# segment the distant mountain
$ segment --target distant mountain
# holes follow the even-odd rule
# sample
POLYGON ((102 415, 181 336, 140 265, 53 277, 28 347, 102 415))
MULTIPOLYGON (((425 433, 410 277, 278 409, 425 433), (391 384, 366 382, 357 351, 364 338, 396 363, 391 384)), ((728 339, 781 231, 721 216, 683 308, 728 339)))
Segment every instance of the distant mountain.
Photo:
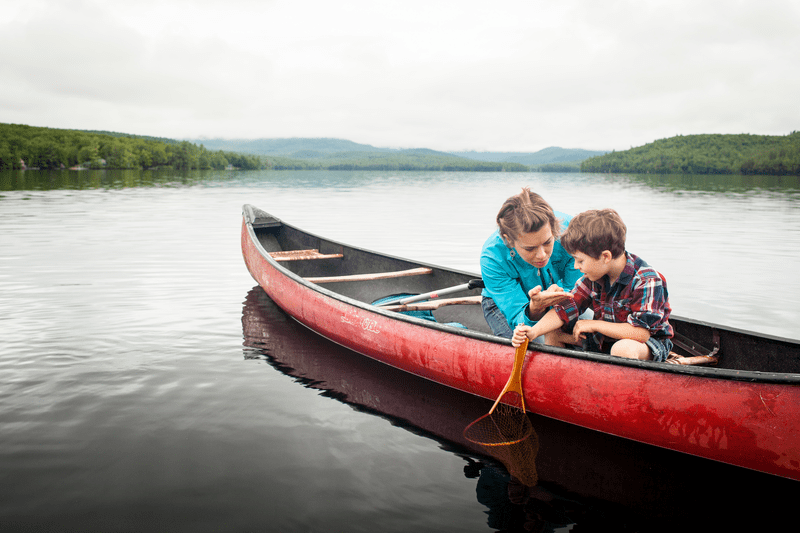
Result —
POLYGON ((329 138, 286 138, 264 139, 218 139, 185 139, 191 142, 202 145, 211 151, 220 150, 259 155, 288 157, 296 159, 318 159, 334 157, 351 156, 356 153, 388 153, 408 155, 425 155, 454 156, 482 162, 516 163, 528 166, 535 166, 556 163, 576 163, 592 157, 608 153, 608 151, 594 151, 579 149, 565 149, 557 147, 546 148, 537 152, 479 152, 475 151, 443 152, 423 148, 405 149, 382 148, 341 139, 329 138))
POLYGON ((397 153, 406 155, 429 156, 442 156, 451 157, 454 155, 448 152, 444 152, 423 148, 417 148, 413 149, 403 149, 391 150, 397 153))
POLYGON ((329 138, 276 138, 274 139, 185 139, 197 144, 201 144, 210 150, 221 150, 260 155, 287 156, 303 158, 323 157, 330 154, 344 152, 392 152, 392 149, 380 148, 369 145, 356 143, 348 140, 329 138))
POLYGON ((557 163, 579 162, 592 157, 606 154, 609 151, 593 151, 581 149, 565 149, 558 147, 550 147, 536 152, 478 152, 474 151, 460 152, 450 152, 455 155, 475 160, 501 162, 511 162, 523 164, 529 166, 533 166, 557 163))

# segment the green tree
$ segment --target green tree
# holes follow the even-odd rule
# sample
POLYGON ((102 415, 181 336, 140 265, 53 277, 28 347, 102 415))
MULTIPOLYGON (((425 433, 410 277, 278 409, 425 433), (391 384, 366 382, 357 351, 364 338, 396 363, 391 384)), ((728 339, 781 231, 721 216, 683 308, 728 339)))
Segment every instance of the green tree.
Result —
POLYGON ((56 169, 61 168, 65 158, 61 147, 56 142, 45 137, 37 137, 31 143, 29 147, 28 161, 27 165, 31 167, 37 167, 43 169, 56 169))

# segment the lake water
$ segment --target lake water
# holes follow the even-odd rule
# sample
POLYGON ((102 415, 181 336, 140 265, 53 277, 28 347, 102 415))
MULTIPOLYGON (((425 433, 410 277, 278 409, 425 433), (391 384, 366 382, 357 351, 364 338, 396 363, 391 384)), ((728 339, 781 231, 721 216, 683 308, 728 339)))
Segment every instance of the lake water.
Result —
POLYGON ((662 177, 585 174, 369 172, 26 172, 0 174, 0 531, 523 531, 534 526, 554 531, 583 530, 645 531, 758 525, 760 529, 785 525, 792 511, 778 505, 798 484, 620 440, 534 416, 541 447, 537 458, 540 485, 521 495, 498 464, 457 443, 460 430, 492 405, 380 365, 330 344, 291 321, 267 299, 247 272, 240 251, 241 206, 248 202, 304 229, 351 244, 478 273, 478 254, 503 200, 525 185, 542 194, 557 210, 575 214, 588 208, 615 207, 628 225, 628 247, 666 275, 674 314, 783 337, 799 338, 800 186, 797 178, 751 177, 662 177))

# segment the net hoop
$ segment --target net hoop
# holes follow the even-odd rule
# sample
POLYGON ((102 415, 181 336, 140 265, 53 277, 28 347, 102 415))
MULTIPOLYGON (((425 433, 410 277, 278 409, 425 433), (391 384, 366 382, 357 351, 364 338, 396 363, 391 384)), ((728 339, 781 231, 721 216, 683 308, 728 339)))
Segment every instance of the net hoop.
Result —
MULTIPOLYGON (((494 413, 488 413, 469 424, 464 430, 463 434, 466 439, 475 444, 488 447, 499 446, 506 446, 519 443, 525 440, 531 436, 533 432, 533 426, 529 423, 523 425, 523 433, 512 439, 498 440, 485 438, 487 435, 487 430, 480 427, 488 424, 486 419, 492 419, 494 413)), ((494 426, 493 422, 491 425, 494 426)))

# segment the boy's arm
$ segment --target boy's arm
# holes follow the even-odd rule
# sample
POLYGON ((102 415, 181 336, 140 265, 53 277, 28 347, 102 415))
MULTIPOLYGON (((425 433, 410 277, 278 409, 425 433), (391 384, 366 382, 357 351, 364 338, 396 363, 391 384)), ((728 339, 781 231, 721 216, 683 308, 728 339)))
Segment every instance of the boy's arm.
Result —
POLYGON ((632 339, 643 343, 650 339, 650 334, 647 329, 627 323, 615 323, 598 320, 579 320, 572 331, 577 342, 588 334, 593 333, 599 333, 607 337, 615 339, 632 339))
POLYGON ((647 329, 653 335, 661 335, 672 336, 672 329, 668 321, 671 311, 668 301, 666 283, 658 272, 651 268, 640 270, 635 278, 632 287, 630 301, 630 313, 627 320, 628 324, 647 329))
POLYGON ((537 334, 530 339, 532 339, 551 332, 561 327, 564 323, 554 309, 551 309, 534 325, 532 329, 537 334))
POLYGON ((515 328, 512 340, 512 345, 516 347, 520 345, 526 335, 530 341, 540 336, 551 332, 561 327, 564 323, 555 310, 551 309, 533 326, 520 325, 515 328))

